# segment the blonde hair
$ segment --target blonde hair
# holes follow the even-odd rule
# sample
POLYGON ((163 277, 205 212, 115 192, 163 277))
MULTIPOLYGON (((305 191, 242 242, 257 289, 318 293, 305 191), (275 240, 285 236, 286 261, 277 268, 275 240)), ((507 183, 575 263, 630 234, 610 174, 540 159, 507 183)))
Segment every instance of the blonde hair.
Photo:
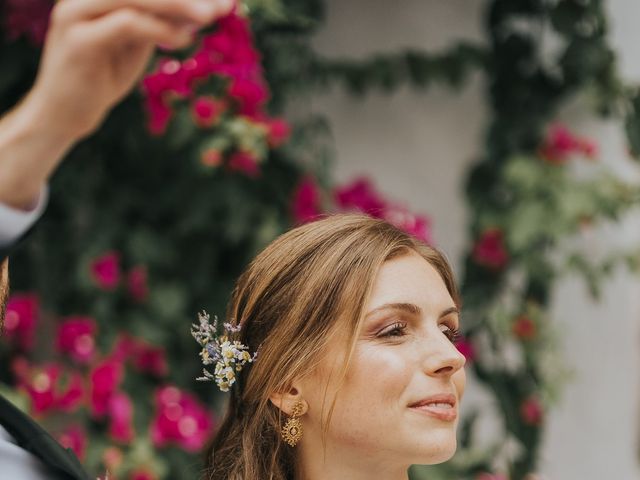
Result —
POLYGON ((9 294, 9 279, 8 258, 6 258, 0 262, 0 335, 2 335, 4 330, 4 325, 6 310, 7 303, 9 294))
MULTIPOLYGON (((348 214, 331 216, 293 229, 277 238, 257 256, 238 280, 228 307, 227 320, 242 325, 240 340, 254 351, 260 346, 258 357, 250 369, 242 372, 222 424, 207 453, 206 479, 214 480, 294 480, 294 449, 285 445, 279 433, 283 420, 280 410, 268 400, 272 393, 286 391, 293 381, 313 371, 323 358, 323 353, 334 332, 340 329, 347 332, 347 353, 341 377, 346 373, 366 304, 378 270, 384 261, 413 251, 418 253, 438 271, 455 303, 459 306, 459 297, 451 269, 442 254, 386 222, 361 215, 348 214)), ((329 411, 327 426, 334 406, 329 411)))

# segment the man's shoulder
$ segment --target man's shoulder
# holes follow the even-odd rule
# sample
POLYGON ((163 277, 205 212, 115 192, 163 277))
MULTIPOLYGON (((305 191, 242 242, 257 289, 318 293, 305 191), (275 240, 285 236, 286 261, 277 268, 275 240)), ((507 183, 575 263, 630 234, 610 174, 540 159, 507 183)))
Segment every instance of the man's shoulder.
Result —
MULTIPOLYGON (((12 461, 19 468, 20 459, 30 459, 25 463, 24 476, 11 477, 13 480, 36 480, 42 478, 58 480, 86 480, 90 478, 73 453, 68 449, 66 450, 39 425, 32 419, 17 408, 6 399, 0 395, 0 425, 6 433, 5 454, 13 454, 12 461), (27 473, 33 470, 28 466, 34 463, 45 469, 46 476, 28 476, 27 473)), ((0 451, 0 460, 2 460, 2 451, 0 451)), ((0 462, 4 466, 5 462, 0 462)))
POLYGON ((4 427, 0 424, 0 463, 2 466, 2 473, 13 480, 42 480, 51 478, 51 472, 44 463, 32 454, 18 445, 15 440, 4 427))

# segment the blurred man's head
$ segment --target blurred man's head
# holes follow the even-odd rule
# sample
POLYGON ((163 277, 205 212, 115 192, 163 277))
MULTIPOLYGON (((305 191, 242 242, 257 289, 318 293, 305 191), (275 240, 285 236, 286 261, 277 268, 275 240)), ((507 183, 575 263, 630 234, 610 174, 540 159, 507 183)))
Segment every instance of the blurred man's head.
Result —
POLYGON ((5 310, 9 291, 8 261, 5 257, 5 259, 0 265, 0 334, 2 334, 4 327, 5 310))

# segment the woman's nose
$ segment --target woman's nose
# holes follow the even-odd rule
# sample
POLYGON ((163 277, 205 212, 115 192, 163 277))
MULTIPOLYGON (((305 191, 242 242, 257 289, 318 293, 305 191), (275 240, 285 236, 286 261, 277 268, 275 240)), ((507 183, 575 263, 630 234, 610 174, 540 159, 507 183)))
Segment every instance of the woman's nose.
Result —
POLYGON ((430 342, 425 346, 426 348, 424 365, 426 373, 433 376, 448 376, 452 375, 465 366, 466 358, 458 350, 452 342, 442 335, 442 339, 438 339, 430 342))

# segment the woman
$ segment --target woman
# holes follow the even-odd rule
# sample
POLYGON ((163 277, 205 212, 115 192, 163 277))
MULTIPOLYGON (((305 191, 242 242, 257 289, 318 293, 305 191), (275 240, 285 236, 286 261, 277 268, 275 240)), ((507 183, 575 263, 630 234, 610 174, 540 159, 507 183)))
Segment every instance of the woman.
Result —
POLYGON ((332 216, 294 229, 278 238, 256 257, 235 286, 226 320, 239 327, 230 336, 258 356, 233 378, 228 412, 208 452, 206 478, 213 480, 312 480, 407 479, 410 464, 436 464, 447 460, 455 453, 458 407, 465 385, 464 358, 453 345, 459 326, 459 299, 451 270, 442 254, 383 221, 359 215, 332 216))

